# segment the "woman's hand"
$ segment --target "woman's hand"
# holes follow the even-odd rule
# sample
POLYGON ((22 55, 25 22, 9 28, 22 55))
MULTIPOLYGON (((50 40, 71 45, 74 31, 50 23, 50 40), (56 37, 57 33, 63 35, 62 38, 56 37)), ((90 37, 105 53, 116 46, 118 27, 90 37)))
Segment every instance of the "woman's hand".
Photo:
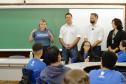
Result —
POLYGON ((85 62, 89 62, 89 55, 85 60, 85 62))

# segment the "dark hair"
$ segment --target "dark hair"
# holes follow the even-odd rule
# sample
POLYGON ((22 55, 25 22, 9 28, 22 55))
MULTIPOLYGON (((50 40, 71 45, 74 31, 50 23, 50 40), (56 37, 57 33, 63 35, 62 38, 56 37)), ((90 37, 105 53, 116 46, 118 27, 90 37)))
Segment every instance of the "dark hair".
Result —
POLYGON ((122 47, 125 47, 126 49, 126 40, 122 40, 121 43, 122 47))
POLYGON ((122 30, 123 28, 121 20, 117 18, 115 18, 111 21, 114 22, 115 26, 117 26, 118 31, 119 30, 122 30))
POLYGON ((33 43, 32 50, 35 52, 43 49, 43 47, 41 43, 35 43, 34 45, 33 43))
POLYGON ((102 60, 102 66, 106 68, 111 69, 113 68, 117 61, 117 57, 115 53, 110 51, 105 51, 104 53, 103 51, 102 60))
POLYGON ((90 42, 89 41, 84 41, 81 46, 80 53, 82 55, 83 55, 85 51, 84 51, 83 47, 85 44, 87 42, 91 45, 90 46, 89 52, 93 51, 92 50, 92 47, 90 42))
POLYGON ((72 14, 70 13, 66 13, 65 15, 65 19, 67 15, 70 15, 72 18, 72 14))
POLYGON ((47 58, 49 62, 49 64, 54 63, 58 61, 58 56, 60 53, 59 49, 55 46, 52 46, 48 48, 47 51, 48 57, 47 58))
POLYGON ((91 13, 91 15, 93 15, 97 18, 98 18, 98 14, 96 13, 91 13))

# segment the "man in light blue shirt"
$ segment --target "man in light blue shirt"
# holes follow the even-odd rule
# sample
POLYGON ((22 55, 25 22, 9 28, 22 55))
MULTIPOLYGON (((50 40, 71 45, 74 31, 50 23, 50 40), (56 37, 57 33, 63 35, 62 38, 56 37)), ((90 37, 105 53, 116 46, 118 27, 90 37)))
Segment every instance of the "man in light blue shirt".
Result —
POLYGON ((33 77, 32 82, 33 84, 35 84, 36 78, 38 78, 40 76, 40 72, 46 67, 46 64, 40 60, 41 57, 43 53, 43 47, 41 43, 35 43, 32 47, 33 52, 34 56, 35 57, 31 59, 27 65, 27 67, 25 68, 32 70, 33 72, 32 77, 33 75, 32 79, 33 77), (33 82, 34 82, 35 83, 33 83, 33 82))
POLYGON ((109 51, 105 51, 107 52, 104 52, 101 60, 101 69, 96 70, 92 70, 89 74, 90 84, 126 84, 126 80, 122 74, 119 72, 111 69, 115 66, 117 59, 117 57, 115 53, 109 51))

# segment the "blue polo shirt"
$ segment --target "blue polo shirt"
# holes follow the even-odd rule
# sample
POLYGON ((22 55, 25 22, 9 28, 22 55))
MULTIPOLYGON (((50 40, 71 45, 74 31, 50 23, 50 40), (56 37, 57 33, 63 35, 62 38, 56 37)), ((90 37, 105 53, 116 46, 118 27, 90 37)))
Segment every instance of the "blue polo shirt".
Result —
POLYGON ((125 82, 126 82, 124 77, 120 72, 113 70, 104 70, 100 69, 98 70, 92 70, 89 74, 90 84, 125 84, 125 82))
POLYGON ((126 52, 120 51, 118 54, 118 60, 116 61, 121 62, 126 62, 126 52))
POLYGON ((47 28, 45 31, 41 31, 38 29, 34 32, 33 32, 32 36, 34 39, 35 43, 40 43, 44 46, 50 46, 50 42, 49 33, 48 34, 49 30, 47 28))

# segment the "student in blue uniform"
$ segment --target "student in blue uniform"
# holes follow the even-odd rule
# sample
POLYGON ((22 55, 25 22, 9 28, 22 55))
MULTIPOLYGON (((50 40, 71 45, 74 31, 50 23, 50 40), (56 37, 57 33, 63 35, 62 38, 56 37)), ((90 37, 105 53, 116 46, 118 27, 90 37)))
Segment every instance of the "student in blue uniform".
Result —
POLYGON ((92 70, 89 74, 90 84, 126 84, 126 80, 122 74, 119 72, 111 69, 115 66, 117 59, 117 57, 115 53, 108 51, 107 51, 103 53, 103 55, 101 59, 101 69, 96 70, 92 70))
MULTIPOLYGON (((34 74, 31 76, 33 76, 33 80, 31 81, 35 82, 35 80, 38 76, 39 78, 40 73, 46 66, 46 64, 40 60, 41 57, 43 53, 43 45, 42 47, 41 43, 35 43, 32 47, 33 52, 34 56, 35 57, 31 59, 27 65, 26 68, 32 70, 34 74)), ((34 83, 33 82, 33 84, 34 84, 34 83)))
POLYGON ((118 62, 126 62, 126 40, 122 40, 120 43, 120 47, 119 45, 121 51, 117 54, 118 56, 118 62))
POLYGON ((54 40, 53 34, 51 33, 47 27, 47 23, 46 20, 42 19, 43 20, 40 20, 39 24, 39 28, 37 29, 33 29, 29 37, 29 42, 35 41, 33 42, 37 43, 41 43, 43 46, 43 48, 44 54, 42 55, 46 56, 46 51, 49 46, 50 48, 50 42, 53 42, 54 40))

